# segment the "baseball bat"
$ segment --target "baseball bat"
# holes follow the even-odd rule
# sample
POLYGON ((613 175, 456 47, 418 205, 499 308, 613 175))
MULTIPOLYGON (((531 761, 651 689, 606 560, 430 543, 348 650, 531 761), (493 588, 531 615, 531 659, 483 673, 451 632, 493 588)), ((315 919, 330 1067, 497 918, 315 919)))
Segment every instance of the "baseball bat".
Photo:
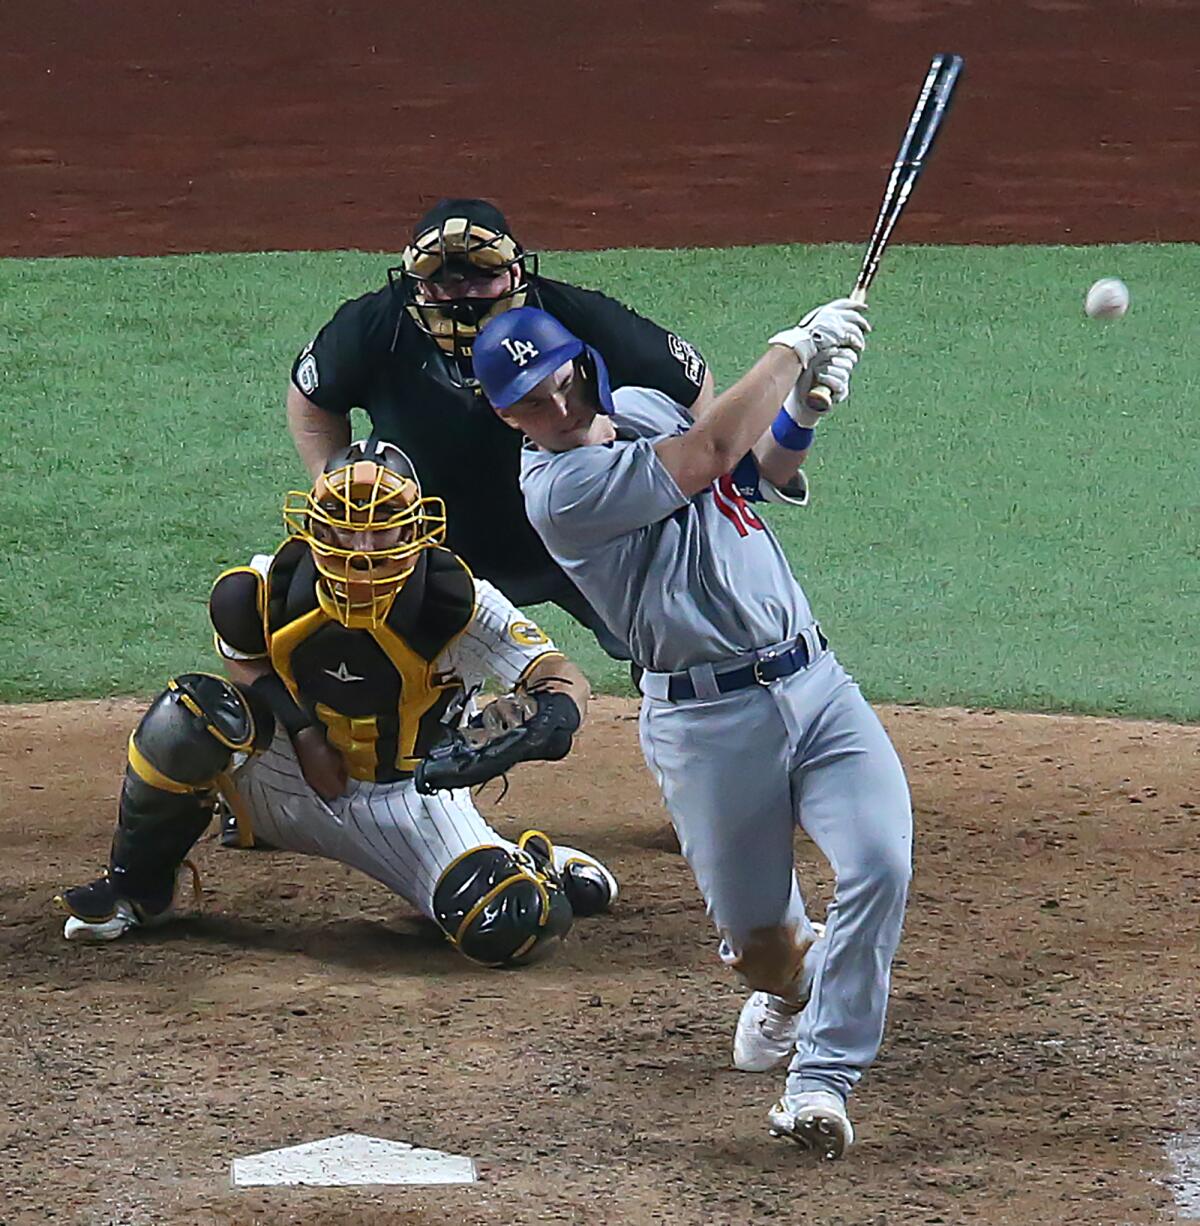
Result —
MULTIPOLYGON (((868 290, 876 274, 884 251, 928 158, 935 139, 949 108, 964 62, 960 55, 940 52, 932 59, 888 178, 877 217, 849 298, 857 304, 865 304, 868 290)), ((829 408, 832 402, 830 390, 818 384, 808 392, 807 402, 810 409, 819 413, 829 408)))

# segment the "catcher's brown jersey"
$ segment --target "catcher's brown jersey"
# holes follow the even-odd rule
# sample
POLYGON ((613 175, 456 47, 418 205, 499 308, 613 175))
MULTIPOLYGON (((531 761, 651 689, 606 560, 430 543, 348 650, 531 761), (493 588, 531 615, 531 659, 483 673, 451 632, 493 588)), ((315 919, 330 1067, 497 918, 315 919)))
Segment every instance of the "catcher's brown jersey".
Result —
POLYGON ((548 638, 485 583, 475 581, 463 562, 447 549, 424 550, 415 570, 398 593, 383 625, 377 629, 348 629, 322 607, 312 555, 302 541, 289 541, 271 558, 265 574, 258 566, 235 567, 219 576, 209 600, 220 651, 230 658, 268 659, 299 705, 325 727, 329 741, 342 752, 352 777, 384 783, 407 777, 442 732, 441 722, 451 704, 488 674, 510 684, 553 647, 548 638), (487 624, 479 617, 482 588, 487 588, 487 624), (465 638, 458 653, 449 649, 465 638))

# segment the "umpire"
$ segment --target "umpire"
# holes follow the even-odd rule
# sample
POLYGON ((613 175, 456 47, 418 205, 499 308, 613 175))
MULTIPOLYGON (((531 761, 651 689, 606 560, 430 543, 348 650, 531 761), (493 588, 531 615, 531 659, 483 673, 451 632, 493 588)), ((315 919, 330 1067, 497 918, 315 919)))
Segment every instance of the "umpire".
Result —
POLYGON ((614 388, 628 385, 655 388, 700 416, 712 398, 712 378, 701 355, 687 342, 603 294, 540 276, 536 256, 520 245, 498 207, 479 199, 444 199, 421 218, 398 266, 387 269, 388 285, 344 303, 294 361, 287 398, 289 431, 304 463, 315 480, 329 457, 350 443, 350 409, 360 407, 370 415, 374 436, 396 443, 411 457, 428 494, 442 496, 447 506, 447 543, 478 575, 494 583, 518 607, 552 601, 590 629, 610 656, 627 660, 630 654, 553 560, 528 521, 518 483, 521 437, 501 423, 481 394, 472 366, 472 344, 483 324, 510 308, 538 305, 603 356, 614 388))

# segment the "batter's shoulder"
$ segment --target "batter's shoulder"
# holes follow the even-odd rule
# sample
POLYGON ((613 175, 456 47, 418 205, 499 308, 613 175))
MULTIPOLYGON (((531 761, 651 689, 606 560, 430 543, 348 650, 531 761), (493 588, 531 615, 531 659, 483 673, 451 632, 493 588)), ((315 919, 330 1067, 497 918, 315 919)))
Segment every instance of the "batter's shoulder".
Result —
POLYGON ((613 396, 615 411, 613 419, 619 430, 633 434, 640 438, 659 439, 685 433, 695 422, 689 410, 668 394, 649 387, 625 387, 616 390, 613 396))

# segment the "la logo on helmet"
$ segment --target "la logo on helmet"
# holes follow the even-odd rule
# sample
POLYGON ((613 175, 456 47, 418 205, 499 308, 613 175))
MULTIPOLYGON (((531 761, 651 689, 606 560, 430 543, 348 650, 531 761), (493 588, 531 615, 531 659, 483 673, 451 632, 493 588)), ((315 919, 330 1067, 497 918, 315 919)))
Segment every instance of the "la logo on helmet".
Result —
POLYGON ((540 352, 533 342, 517 339, 504 338, 501 343, 509 354, 514 364, 520 367, 525 367, 531 359, 540 356, 540 352))

